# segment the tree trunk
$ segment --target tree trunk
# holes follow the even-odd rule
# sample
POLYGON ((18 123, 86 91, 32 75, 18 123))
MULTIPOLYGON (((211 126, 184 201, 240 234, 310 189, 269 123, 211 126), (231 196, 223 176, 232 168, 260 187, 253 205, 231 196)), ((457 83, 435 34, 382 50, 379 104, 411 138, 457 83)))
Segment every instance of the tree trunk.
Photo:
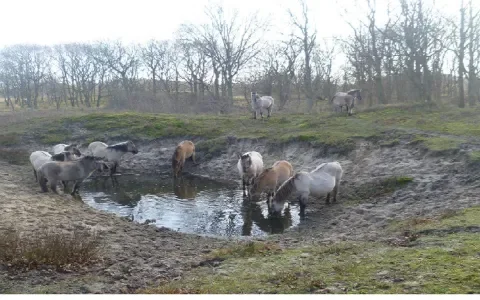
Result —
POLYGON ((465 26, 465 9, 463 4, 463 0, 461 1, 460 20, 460 40, 458 52, 458 58, 459 62, 458 69, 458 75, 459 93, 458 106, 462 108, 465 107, 464 86, 464 70, 465 70, 464 66, 465 44, 466 36, 464 28, 465 26))

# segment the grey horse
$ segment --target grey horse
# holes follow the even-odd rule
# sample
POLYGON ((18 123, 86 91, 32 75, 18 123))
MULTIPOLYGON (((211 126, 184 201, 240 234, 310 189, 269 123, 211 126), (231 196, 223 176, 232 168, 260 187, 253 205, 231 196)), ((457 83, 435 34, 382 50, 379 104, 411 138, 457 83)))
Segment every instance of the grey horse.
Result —
POLYGON ((345 107, 347 111, 348 115, 352 115, 353 109, 355 104, 355 100, 361 101, 362 99, 361 94, 361 90, 359 89, 353 89, 349 91, 345 93, 346 92, 338 92, 332 97, 331 102, 334 104, 335 108, 339 107, 341 112, 343 107, 345 107))
POLYGON ((52 191, 57 194, 56 187, 58 181, 75 181, 75 183, 71 194, 73 195, 78 191, 80 184, 96 170, 102 171, 105 167, 104 162, 93 156, 84 156, 76 160, 63 162, 59 161, 51 161, 47 162, 40 167, 37 172, 39 184, 43 192, 48 192, 47 183, 48 182, 52 191))
POLYGON ((263 118, 263 114, 265 110, 267 111, 267 115, 268 119, 271 115, 271 113, 274 103, 274 98, 270 96, 262 96, 260 97, 256 92, 252 92, 251 95, 251 101, 252 109, 254 110, 253 115, 255 120, 257 117, 257 113, 260 113, 262 120, 263 118))

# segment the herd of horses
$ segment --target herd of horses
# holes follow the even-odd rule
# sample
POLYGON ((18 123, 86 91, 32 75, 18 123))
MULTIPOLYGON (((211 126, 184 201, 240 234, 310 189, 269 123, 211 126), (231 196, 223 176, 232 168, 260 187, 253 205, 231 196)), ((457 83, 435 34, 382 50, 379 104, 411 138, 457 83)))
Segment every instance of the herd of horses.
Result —
MULTIPOLYGON (((311 172, 295 172, 291 164, 285 160, 276 161, 270 168, 264 168, 263 157, 259 152, 251 151, 242 154, 238 153, 237 167, 242 183, 243 196, 253 201, 260 201, 261 195, 265 193, 269 210, 272 215, 280 214, 287 199, 293 194, 297 194, 300 206, 300 215, 304 217, 306 204, 309 195, 317 197, 326 196, 326 202, 329 203, 330 195, 336 200, 343 171, 338 162, 323 163, 311 172)), ((79 150, 75 144, 58 144, 53 147, 53 155, 45 151, 35 151, 31 153, 30 159, 35 177, 41 188, 42 192, 48 192, 48 185, 53 193, 58 193, 57 184, 61 181, 65 192, 69 182, 73 182, 71 196, 77 193, 82 182, 94 172, 108 172, 112 177, 117 172, 120 160, 126 153, 138 154, 137 148, 131 140, 112 145, 108 145, 102 142, 96 141, 89 144, 84 156, 79 150)), ((177 145, 172 156, 172 171, 174 179, 179 177, 187 160, 191 160, 196 166, 195 155, 195 146, 192 141, 186 140, 177 145)))
MULTIPOLYGON (((257 202, 265 193, 270 214, 280 214, 287 199, 293 194, 297 195, 300 206, 300 215, 304 217, 306 204, 310 195, 317 197, 325 197, 328 204, 331 196, 336 200, 343 172, 342 168, 338 162, 323 163, 310 172, 301 171, 296 173, 289 161, 281 160, 277 161, 270 167, 264 168, 262 155, 254 150, 238 155, 237 168, 242 181, 243 196, 257 202)), ((137 154, 138 150, 134 143, 130 140, 109 146, 101 141, 95 141, 89 144, 84 154, 81 153, 76 144, 56 144, 52 149, 53 154, 45 151, 35 151, 31 153, 30 158, 36 180, 40 185, 42 192, 48 192, 48 187, 57 194, 57 184, 62 181, 64 193, 69 182, 73 182, 71 195, 75 195, 78 191, 82 182, 95 172, 103 173, 107 172, 114 182, 114 176, 117 172, 120 160, 127 153, 137 154)), ((191 160, 197 165, 195 158, 195 146, 193 142, 186 140, 177 145, 172 156, 172 170, 174 179, 179 177, 187 160, 191 160)), ((352 114, 356 100, 361 100, 360 89, 356 89, 346 92, 337 92, 330 101, 342 111, 345 106, 348 115, 352 114)), ((265 112, 270 118, 275 99, 270 96, 259 96, 256 92, 251 92, 251 103, 255 120, 259 113, 262 119, 265 112)))

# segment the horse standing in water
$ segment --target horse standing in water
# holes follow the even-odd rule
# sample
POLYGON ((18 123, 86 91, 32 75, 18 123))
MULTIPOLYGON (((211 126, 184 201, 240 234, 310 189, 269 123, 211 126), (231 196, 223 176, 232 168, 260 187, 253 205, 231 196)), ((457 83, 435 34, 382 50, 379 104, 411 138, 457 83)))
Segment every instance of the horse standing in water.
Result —
POLYGON ((251 95, 251 101, 252 109, 254 110, 253 115, 255 120, 257 118, 257 114, 258 112, 263 120, 263 115, 264 111, 267 111, 267 115, 268 119, 271 115, 271 113, 274 103, 274 98, 270 96, 262 96, 260 97, 256 92, 252 92, 251 95))
POLYGON ((335 106, 335 110, 339 107, 341 112, 343 107, 345 107, 348 115, 352 115, 354 106, 355 106, 355 100, 361 101, 362 99, 361 94, 361 90, 359 89, 353 89, 349 91, 345 93, 346 92, 338 92, 332 97, 331 101, 334 105, 335 106))
POLYGON ((132 141, 127 141, 119 143, 112 145, 108 145, 102 142, 96 141, 89 144, 88 150, 93 156, 101 158, 113 163, 113 165, 110 169, 110 174, 112 177, 115 172, 116 174, 117 169, 120 160, 125 154, 129 152, 135 154, 139 153, 135 145, 132 141))
POLYGON ((270 207, 270 200, 274 195, 278 187, 291 177, 294 173, 292 165, 287 161, 283 160, 281 161, 276 161, 271 167, 264 170, 254 181, 252 186, 250 190, 250 194, 252 198, 256 198, 260 196, 262 192, 267 192, 267 202, 270 207))
POLYGON ((295 192, 298 196, 300 207, 300 216, 304 218, 306 203, 309 196, 322 197, 326 195, 326 203, 330 203, 330 194, 333 194, 333 201, 336 202, 340 182, 343 174, 343 170, 340 164, 336 162, 323 163, 311 172, 301 172, 297 173, 282 184, 275 194, 272 205, 273 209, 273 213, 277 214, 281 212, 288 197, 295 192))
POLYGON ((251 151, 243 154, 242 155, 238 154, 239 159, 237 163, 237 167, 239 174, 242 179, 243 189, 243 195, 247 197, 247 188, 253 181, 263 170, 263 159, 260 153, 255 151, 251 151))
POLYGON ((194 162, 192 163, 196 164, 195 157, 195 147, 194 143, 188 140, 185 140, 178 144, 176 148, 172 157, 172 163, 173 175, 176 179, 183 169, 186 160, 190 158, 194 162))

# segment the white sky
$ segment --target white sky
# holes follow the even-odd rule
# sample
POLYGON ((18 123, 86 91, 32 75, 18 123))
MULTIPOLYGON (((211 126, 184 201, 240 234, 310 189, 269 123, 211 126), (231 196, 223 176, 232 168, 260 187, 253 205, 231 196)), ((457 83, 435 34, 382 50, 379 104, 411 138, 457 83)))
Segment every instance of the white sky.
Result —
MULTIPOLYGON (((205 20, 204 7, 212 0, 131 0, 127 1, 99 0, 1 0, 1 13, 0 47, 20 43, 31 43, 47 45, 72 42, 91 42, 101 39, 120 39, 125 42, 142 43, 150 39, 170 39, 181 23, 200 23, 205 20)), ((346 7, 349 11, 349 20, 353 20, 357 16, 364 16, 363 12, 358 10, 366 5, 355 6, 355 2, 366 3, 366 0, 307 0, 312 23, 316 26, 319 38, 348 35, 351 29, 340 15, 346 7)), ((272 31, 264 38, 276 40, 282 36, 278 33, 288 34, 291 30, 287 9, 292 8, 299 13, 300 7, 297 0, 220 0, 226 9, 236 8, 243 16, 258 10, 261 16, 271 18, 272 31)), ((450 14, 457 14, 460 0, 425 0, 436 2, 435 7, 450 14)), ((385 17, 387 0, 377 0, 379 18, 385 17)), ((399 0, 391 0, 397 4, 399 0)))

